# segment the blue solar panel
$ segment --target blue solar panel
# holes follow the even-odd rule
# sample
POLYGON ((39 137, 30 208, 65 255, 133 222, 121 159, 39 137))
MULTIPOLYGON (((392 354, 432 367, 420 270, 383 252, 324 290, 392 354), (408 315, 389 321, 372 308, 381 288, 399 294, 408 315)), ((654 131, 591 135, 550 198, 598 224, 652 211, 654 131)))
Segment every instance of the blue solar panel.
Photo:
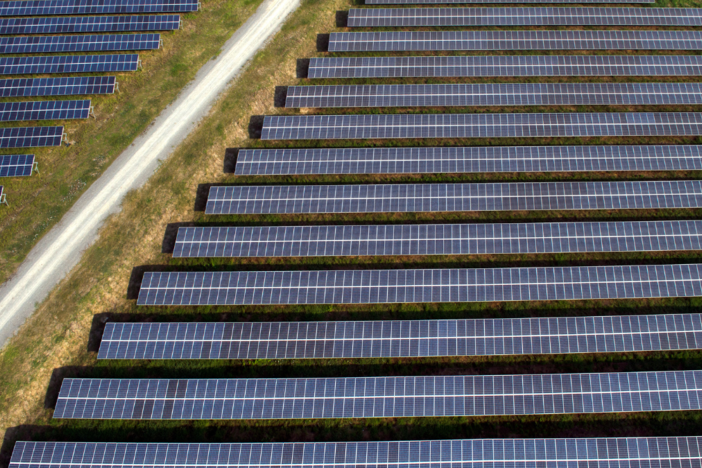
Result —
POLYGON ((199 2, 195 0, 25 0, 21 1, 0 1, 0 17, 15 16, 64 15, 109 14, 165 13, 182 13, 195 11, 199 10, 199 2))
POLYGON ((492 224, 351 225, 331 226, 210 227, 179 227, 173 254, 175 258, 222 257, 388 256, 553 253, 698 250, 702 249, 702 221, 683 221, 575 222, 492 224))
POLYGON ((0 177, 16 177, 31 176, 34 167, 35 155, 31 154, 21 154, 17 155, 4 155, 0 156, 0 177))
POLYGON ((281 419, 470 416, 606 413, 693 410, 702 409, 702 371, 614 373, 459 376, 374 377, 299 379, 126 380, 110 379, 63 379, 53 418, 78 419, 197 419, 281 419))
POLYGON ((384 114, 265 116, 261 136, 262 140, 377 139, 432 138, 498 138, 565 137, 642 136, 702 136, 702 113, 623 113, 569 113, 489 114, 384 114))
POLYGON ((97 76, 93 77, 73 77, 51 78, 38 78, 0 79, 0 97, 28 97, 51 96, 85 95, 96 94, 113 94, 116 86, 116 80, 114 76, 97 76))
POLYGON ((123 72, 137 70, 139 63, 139 58, 137 54, 126 54, 122 55, 100 55, 76 56, 0 57, 0 75, 33 74, 78 73, 123 72))
POLYGON ((21 121, 85 119, 89 117, 92 108, 90 100, 65 100, 61 101, 39 101, 17 102, 4 102, 0 103, 0 121, 4 122, 21 121))
POLYGON ((482 319, 390 321, 372 321, 216 323, 106 323, 97 359, 326 359, 450 356, 518 355, 630 352, 695 349, 702 348, 702 316, 698 314, 625 316, 482 319))
POLYGON ((176 468, 261 468, 265 467, 328 468, 352 467, 357 468, 405 468, 409 466, 440 468, 528 468, 536 466, 546 468, 570 467, 615 468, 636 467, 697 468, 702 462, 702 437, 620 437, 615 438, 503 439, 387 441, 375 442, 295 442, 214 444, 166 443, 16 442, 9 464, 9 468, 95 468, 108 466, 116 468, 151 468, 164 466, 176 468))
POLYGON ((102 35, 58 36, 0 37, 0 54, 54 53, 97 52, 143 50, 154 50, 160 47, 160 35, 156 33, 144 34, 102 35))
POLYGON ((63 126, 56 127, 24 127, 0 128, 0 148, 20 148, 56 146, 60 146, 63 139, 63 126))
POLYGON ((152 16, 144 15, 142 16, 115 16, 93 17, 46 17, 24 18, 12 18, 0 19, 0 34, 7 35, 48 34, 83 33, 112 32, 127 32, 173 30, 179 29, 180 19, 179 15, 164 15, 152 16))
POLYGON ((148 272, 144 274, 137 305, 255 305, 278 304, 359 304, 570 300, 601 299, 631 299, 673 297, 702 297, 702 264, 678 264, 680 265, 508 268, 480 269, 279 271, 195 272, 148 272))

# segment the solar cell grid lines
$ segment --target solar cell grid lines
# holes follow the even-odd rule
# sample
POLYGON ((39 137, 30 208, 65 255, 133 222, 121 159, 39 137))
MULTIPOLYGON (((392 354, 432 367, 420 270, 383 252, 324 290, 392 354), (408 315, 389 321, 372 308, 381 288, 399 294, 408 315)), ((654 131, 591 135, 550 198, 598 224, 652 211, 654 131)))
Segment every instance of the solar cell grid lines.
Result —
POLYGON ((565 414, 693 410, 702 409, 702 371, 681 371, 676 372, 635 372, 627 373, 464 376, 375 377, 299 379, 139 380, 95 379, 64 379, 54 413, 55 419, 283 419, 466 416, 565 414))
POLYGON ((702 136, 702 113, 665 112, 661 113, 558 113, 492 114, 386 114, 264 116, 261 140, 376 139, 435 138, 531 138, 535 137, 658 136, 702 136))
POLYGON ((181 13, 197 11, 200 3, 196 0, 66 0, 62 1, 50 0, 27 0, 23 1, 0 1, 0 17, 17 16, 60 15, 111 14, 162 13, 181 13))
POLYGON ((492 106, 550 106, 575 105, 702 105, 702 83, 494 83, 481 84, 348 85, 338 86, 288 86, 285 107, 290 108, 340 108, 363 107, 413 107, 492 106))
POLYGON ((55 127, 22 127, 0 128, 0 148, 19 148, 40 147, 59 146, 63 140, 63 126, 57 126, 55 127))
POLYGON ((255 186, 211 186, 206 207, 206 214, 355 213, 386 212, 442 212, 465 211, 630 209, 681 208, 702 208, 702 180, 672 181, 492 183, 344 185, 255 186))
POLYGON ((30 176, 33 170, 35 159, 35 155, 31 154, 20 154, 16 155, 4 155, 0 156, 0 177, 19 177, 30 176))
POLYGON ((404 27, 425 26, 429 27, 448 26, 669 26, 702 26, 702 10, 695 8, 599 8, 595 7, 585 8, 570 7, 520 8, 487 8, 483 7, 461 8, 407 8, 385 9, 374 8, 350 9, 347 23, 348 27, 404 27))
POLYGON ((214 468, 219 467, 234 467, 251 468, 263 466, 316 466, 323 468, 346 466, 369 468, 380 466, 399 468, 418 463, 430 464, 436 468, 454 468, 458 466, 481 468, 525 468, 539 464, 547 468, 555 468, 566 463, 570 466, 589 463, 602 468, 644 465, 680 468, 699 465, 702 440, 698 437, 547 439, 519 439, 427 440, 367 442, 310 442, 211 444, 163 443, 27 442, 17 441, 9 464, 9 468, 58 468, 66 466, 68 459, 74 468, 92 468, 109 465, 115 468, 143 468, 157 466, 214 468))
POLYGON ((35 74, 74 73, 90 73, 135 71, 139 63, 139 58, 137 54, 130 54, 118 55, 62 56, 13 57, 0 57, 0 75, 35 74))
POLYGON ((615 31, 611 30, 603 31, 564 30, 552 31, 533 30, 529 31, 404 31, 382 32, 331 32, 328 49, 331 52, 409 51, 512 50, 702 50, 702 31, 615 31))
POLYGON ((694 264, 677 265, 513 268, 507 269, 362 270, 297 271, 185 272, 148 272, 144 274, 136 305, 251 305, 282 304, 371 304, 404 303, 521 301, 658 298, 663 297, 702 297, 702 265, 694 264))
POLYGON ((646 145, 642 146, 572 146, 456 147, 403 147, 280 149, 240 149, 234 170, 237 175, 357 174, 417 173, 526 172, 631 171, 702 170, 702 145, 646 145))
POLYGON ((650 351, 678 349, 699 349, 702 345, 702 322, 700 314, 672 315, 451 320, 324 322, 204 323, 106 323, 97 359, 278 359, 359 358, 502 355, 591 353, 650 351))
POLYGON ((5 54, 50 53, 99 52, 118 51, 145 50, 154 50, 160 48, 160 35, 156 33, 143 34, 101 35, 59 36, 44 36, 0 37, 0 53, 5 54))
POLYGON ((702 56, 691 55, 685 56, 670 56, 666 55, 652 56, 628 55, 608 56, 604 55, 588 56, 577 55, 573 56, 446 56, 424 57, 325 57, 311 58, 308 71, 308 79, 335 78, 433 77, 556 76, 702 76, 702 56))
POLYGON ((114 94, 117 79, 113 76, 97 76, 95 77, 72 77, 50 78, 40 78, 30 79, 26 78, 14 79, 0 79, 0 97, 21 97, 54 96, 80 95, 99 94, 114 94))
POLYGON ((583 222, 491 224, 368 225, 322 226, 226 227, 179 227, 173 254, 174 258, 220 257, 277 257, 342 256, 503 254, 595 252, 701 250, 702 246, 702 221, 583 222))
POLYGON ((155 16, 142 15, 138 16, 110 16, 88 17, 44 17, 22 18, 8 18, 0 19, 0 35, 36 34, 86 33, 105 32, 149 31, 170 30, 178 30, 180 22, 180 15, 161 15, 155 16))
POLYGON ((19 121, 52 120, 87 119, 91 112, 91 100, 64 100, 62 101, 39 101, 17 102, 4 102, 0 103, 0 121, 4 122, 19 121))

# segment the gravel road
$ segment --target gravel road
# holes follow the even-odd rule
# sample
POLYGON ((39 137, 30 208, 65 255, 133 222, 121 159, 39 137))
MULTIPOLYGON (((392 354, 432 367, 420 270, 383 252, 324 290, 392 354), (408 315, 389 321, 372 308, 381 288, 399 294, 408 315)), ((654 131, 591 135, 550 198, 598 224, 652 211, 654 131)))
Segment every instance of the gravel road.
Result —
POLYGON ((139 137, 134 142, 77 201, 61 220, 31 251, 14 276, 0 287, 0 347, 4 345, 26 319, 78 262, 84 250, 97 239, 98 230, 108 216, 119 211, 122 200, 126 193, 143 185, 156 169, 160 160, 166 159, 197 125, 207 113, 218 96, 236 76, 253 56, 280 28, 287 16, 299 6, 301 0, 266 0, 245 24, 241 26, 224 46, 217 59, 204 66, 189 85, 183 90, 177 100, 162 112, 147 132, 139 137))

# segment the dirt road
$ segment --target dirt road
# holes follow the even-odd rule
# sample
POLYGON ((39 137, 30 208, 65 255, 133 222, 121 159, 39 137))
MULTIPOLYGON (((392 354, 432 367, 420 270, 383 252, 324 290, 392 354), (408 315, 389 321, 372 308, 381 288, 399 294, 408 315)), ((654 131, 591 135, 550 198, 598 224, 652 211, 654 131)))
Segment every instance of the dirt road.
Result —
POLYGON ((67 214, 34 248, 12 278, 0 287, 0 346, 4 346, 7 340, 34 311, 36 304, 41 303, 52 289, 63 279, 78 262, 83 251, 96 240, 98 231, 107 216, 118 211, 122 200, 127 192, 141 186, 156 170, 159 160, 166 159, 177 145, 181 143, 207 113, 218 96, 236 76, 257 51, 277 32, 288 15, 299 6, 301 0, 266 0, 224 46, 217 59, 204 66, 175 102, 165 109, 145 134, 137 138, 134 142, 79 199, 67 214))

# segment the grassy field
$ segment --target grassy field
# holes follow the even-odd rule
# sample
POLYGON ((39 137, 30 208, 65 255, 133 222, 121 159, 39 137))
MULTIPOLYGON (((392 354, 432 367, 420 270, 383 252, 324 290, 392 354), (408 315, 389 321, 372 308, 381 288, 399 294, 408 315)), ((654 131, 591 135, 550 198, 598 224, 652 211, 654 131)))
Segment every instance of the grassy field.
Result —
MULTIPOLYGON (((39 239, 56 223, 78 198, 104 171, 117 156, 132 143, 135 137, 142 133, 160 112, 175 99, 180 91, 206 62, 216 57, 222 45, 255 10, 262 0, 203 0, 201 11, 182 15, 183 30, 161 33, 164 45, 160 50, 139 52, 143 67, 136 72, 116 74, 120 92, 104 96, 89 96, 95 109, 95 117, 82 121, 39 122, 35 125, 64 125, 71 146, 22 150, 8 149, 0 150, 0 154, 35 153, 40 172, 28 178, 3 178, 0 183, 5 186, 9 206, 0 206, 0 283, 4 282, 16 269, 39 239)), ((17 122, 5 126, 27 126, 27 122, 17 122)), ((48 100, 45 96, 28 100, 48 100)), ((28 98, 16 98, 9 100, 24 101, 28 98)), ((77 76, 73 74, 49 76, 77 76)), ((64 99, 77 99, 73 96, 64 99)))
MULTIPOLYGON (((406 145, 621 143, 700 143, 699 138, 621 139, 472 140, 385 142, 262 142, 247 139, 250 116, 284 112, 273 107, 274 86, 310 83, 295 78, 296 59, 315 55, 315 34, 334 31, 334 11, 351 6, 346 0, 307 0, 216 106, 213 112, 163 166, 145 187, 130 194, 121 213, 108 221, 99 240, 0 355, 0 427, 6 430, 0 462, 6 463, 15 440, 168 441, 301 441, 409 439, 425 438, 649 435, 700 435, 702 416, 697 412, 483 418, 429 418, 372 420, 141 422, 117 421, 52 421, 50 406, 63 377, 226 377, 341 376, 421 374, 622 371, 702 368, 702 353, 696 351, 603 355, 529 356, 489 358, 280 361, 97 362, 94 347, 95 330, 106 320, 257 320, 306 320, 554 316, 700 312, 702 300, 685 298, 649 300, 465 304, 410 304, 371 306, 282 306, 138 308, 127 296, 132 276, 145 269, 191 270, 345 268, 448 266, 494 266, 688 262, 699 262, 699 252, 482 256, 394 257, 383 258, 237 259, 176 260, 162 251, 166 229, 170 223, 259 225, 264 224, 419 222, 448 221, 695 219, 702 215, 702 210, 679 210, 346 215, 232 216, 212 218, 195 209, 196 194, 201 183, 295 183, 570 180, 627 180, 665 178, 700 178, 697 172, 655 173, 499 174, 237 178, 223 172, 223 158, 226 147, 334 146, 387 144, 406 145)), ((659 6, 691 6, 691 0, 659 3, 659 6)))

